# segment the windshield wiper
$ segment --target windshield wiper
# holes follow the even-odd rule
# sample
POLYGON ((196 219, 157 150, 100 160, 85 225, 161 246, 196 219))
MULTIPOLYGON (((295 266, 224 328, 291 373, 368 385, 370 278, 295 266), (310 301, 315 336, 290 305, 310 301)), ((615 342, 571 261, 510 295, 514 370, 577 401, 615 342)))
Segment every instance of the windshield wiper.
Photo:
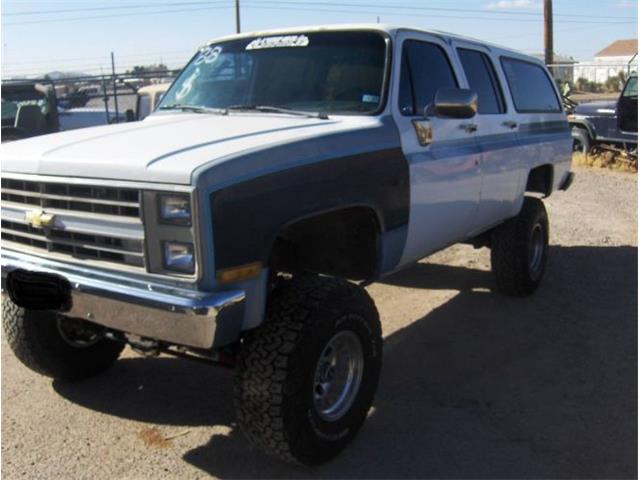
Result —
POLYGON ((158 110, 176 110, 191 111, 197 113, 208 113, 222 115, 227 115, 228 113, 227 109, 221 108, 215 108, 203 106, 183 104, 169 104, 171 105, 160 106, 158 110))
POLYGON ((329 119, 327 113, 323 112, 313 112, 290 109, 275 106, 261 105, 233 105, 226 107, 227 110, 244 111, 254 111, 270 113, 281 113, 302 116, 310 118, 329 119))

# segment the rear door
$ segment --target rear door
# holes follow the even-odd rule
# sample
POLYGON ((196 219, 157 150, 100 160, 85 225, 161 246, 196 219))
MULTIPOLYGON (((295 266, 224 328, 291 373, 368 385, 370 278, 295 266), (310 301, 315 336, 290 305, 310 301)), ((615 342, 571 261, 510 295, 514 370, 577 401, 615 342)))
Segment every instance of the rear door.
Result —
POLYGON ((478 94, 478 112, 475 121, 478 126, 476 137, 482 154, 481 164, 482 184, 479 208, 474 227, 478 232, 485 230, 510 216, 518 195, 521 174, 522 148, 518 140, 518 119, 508 104, 504 92, 503 81, 498 75, 499 70, 496 66, 497 58, 493 56, 489 48, 479 45, 462 41, 454 41, 454 47, 457 53, 469 88, 478 94))
POLYGON ((462 87, 459 65, 454 57, 447 42, 439 36, 414 32, 403 32, 398 35, 394 57, 399 60, 395 63, 393 82, 392 107, 393 116, 400 132, 403 152, 409 163, 411 188, 411 204, 408 236, 401 263, 406 264, 465 238, 472 229, 479 202, 481 178, 479 173, 480 151, 475 139, 474 119, 465 120, 439 117, 432 115, 425 119, 424 108, 433 103, 437 89, 444 87, 462 87))

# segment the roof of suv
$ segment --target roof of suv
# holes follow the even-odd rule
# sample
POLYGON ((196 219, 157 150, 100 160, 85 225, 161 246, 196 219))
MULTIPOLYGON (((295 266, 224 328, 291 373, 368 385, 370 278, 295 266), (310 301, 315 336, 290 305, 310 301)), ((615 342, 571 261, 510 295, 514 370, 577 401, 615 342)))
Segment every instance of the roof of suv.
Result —
POLYGON ((260 36, 282 35, 295 34, 305 32, 336 31, 353 30, 373 30, 387 33, 394 37, 399 31, 407 31, 431 34, 442 38, 467 42, 486 47, 494 50, 512 54, 527 58, 538 63, 543 63, 540 59, 522 52, 499 45, 473 38, 436 30, 407 27, 395 25, 372 23, 361 23, 357 24, 346 24, 324 25, 305 26, 247 32, 239 34, 230 35, 213 39, 207 43, 207 45, 216 42, 242 38, 248 38, 260 36))

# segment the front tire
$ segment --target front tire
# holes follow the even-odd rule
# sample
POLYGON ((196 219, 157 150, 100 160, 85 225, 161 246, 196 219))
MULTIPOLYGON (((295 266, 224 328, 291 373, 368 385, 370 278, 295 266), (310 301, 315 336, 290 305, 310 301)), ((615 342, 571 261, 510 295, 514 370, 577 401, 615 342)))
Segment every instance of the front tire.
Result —
POLYGON ((584 128, 577 127, 573 127, 571 132, 573 140, 573 151, 579 153, 586 156, 590 152, 592 147, 592 143, 591 138, 588 131, 584 128))
POLYGON ((548 250, 549 226, 547 213, 544 204, 539 198, 525 197, 522 209, 519 215, 505 222, 493 231, 491 239, 491 264, 498 290, 507 295, 514 296, 527 296, 533 293, 538 287, 544 275, 546 265, 548 250))
POLYGON ((290 462, 312 465, 323 463, 340 453, 354 437, 364 422, 374 399, 381 367, 382 345, 381 326, 375 305, 364 289, 345 281, 323 277, 306 276, 283 282, 274 291, 270 297, 265 323, 245 338, 238 361, 235 386, 236 413, 241 428, 253 445, 265 452, 290 462))
POLYGON ((93 328, 82 320, 65 319, 50 311, 27 310, 14 304, 7 296, 2 301, 2 324, 6 340, 16 357, 26 366, 37 373, 60 380, 79 380, 96 375, 107 369, 116 361, 125 345, 102 337, 99 327, 93 328))

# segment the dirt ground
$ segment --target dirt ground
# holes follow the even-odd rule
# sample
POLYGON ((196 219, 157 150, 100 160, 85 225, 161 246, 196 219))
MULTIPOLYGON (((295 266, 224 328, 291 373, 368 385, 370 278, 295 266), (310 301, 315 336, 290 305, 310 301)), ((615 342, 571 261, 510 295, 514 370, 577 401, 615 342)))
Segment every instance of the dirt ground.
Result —
POLYGON ((458 245, 368 288, 384 319, 385 361, 377 398, 369 420, 353 444, 337 460, 317 469, 296 468, 273 460, 251 449, 234 423, 230 371, 170 358, 142 359, 129 351, 106 375, 77 384, 54 382, 32 373, 18 363, 4 343, 2 351, 2 471, 4 478, 253 478, 258 477, 301 478, 436 478, 637 478, 637 175, 577 167, 577 178, 569 192, 556 194, 547 201, 552 226, 550 256, 546 278, 538 293, 527 299, 511 299, 492 292, 488 251, 458 245))

